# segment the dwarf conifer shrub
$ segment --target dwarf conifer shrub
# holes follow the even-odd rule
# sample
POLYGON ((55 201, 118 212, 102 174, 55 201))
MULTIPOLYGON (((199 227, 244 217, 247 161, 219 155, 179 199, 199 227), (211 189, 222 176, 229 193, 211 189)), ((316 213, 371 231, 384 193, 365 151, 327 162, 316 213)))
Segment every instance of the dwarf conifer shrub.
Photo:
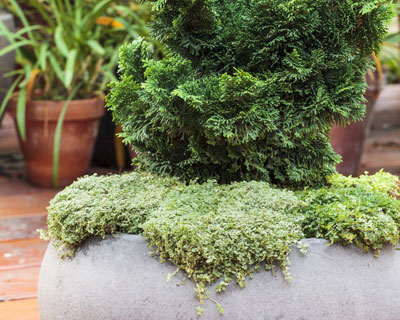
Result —
POLYGON ((378 50, 392 12, 390 0, 149 0, 154 10, 153 34, 166 48, 166 57, 159 61, 154 60, 149 45, 141 39, 121 49, 121 80, 113 85, 107 102, 117 122, 122 124, 124 139, 142 153, 143 165, 153 172, 167 172, 186 181, 197 178, 202 182, 211 178, 223 183, 239 180, 261 180, 287 186, 316 185, 323 183, 340 159, 333 151, 329 143, 328 133, 333 124, 362 119, 364 114, 363 95, 366 83, 363 76, 371 65, 369 55, 378 50))

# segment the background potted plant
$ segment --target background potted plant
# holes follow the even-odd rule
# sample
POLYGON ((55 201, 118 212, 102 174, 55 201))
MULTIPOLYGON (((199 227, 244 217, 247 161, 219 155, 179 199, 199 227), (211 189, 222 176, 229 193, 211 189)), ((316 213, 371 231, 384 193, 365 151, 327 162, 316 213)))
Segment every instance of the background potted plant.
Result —
POLYGON ((392 20, 392 24, 389 33, 385 37, 380 58, 384 67, 385 79, 388 84, 394 84, 400 82, 400 2, 397 0, 395 1, 396 17, 392 20))
POLYGON ((21 27, 18 32, 11 32, 5 25, 0 23, 0 35, 6 36, 11 44, 0 52, 2 55, 15 49, 17 62, 22 67, 13 73, 16 78, 3 103, 2 111, 9 100, 9 112, 14 116, 18 130, 29 178, 33 183, 46 187, 54 185, 64 186, 85 173, 89 165, 100 118, 104 112, 104 94, 108 82, 114 78, 114 71, 118 58, 118 47, 123 43, 140 35, 145 36, 140 18, 128 2, 108 0, 98 1, 69 0, 24 1, 9 0, 2 3, 19 20, 21 27))

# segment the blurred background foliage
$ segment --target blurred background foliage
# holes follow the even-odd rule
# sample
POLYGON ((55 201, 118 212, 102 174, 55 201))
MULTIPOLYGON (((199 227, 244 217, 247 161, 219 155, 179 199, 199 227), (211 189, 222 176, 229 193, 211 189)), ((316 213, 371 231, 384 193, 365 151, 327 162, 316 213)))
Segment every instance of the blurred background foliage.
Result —
POLYGON ((387 83, 400 83, 400 0, 396 0, 395 3, 396 16, 393 19, 389 32, 385 37, 384 43, 380 55, 380 59, 383 65, 385 70, 386 78, 387 83))
POLYGON ((11 33, 2 26, 0 34, 8 38, 11 44, 1 55, 13 48, 16 52, 16 62, 20 67, 11 75, 15 77, 21 76, 18 82, 17 90, 23 89, 30 81, 32 89, 40 89, 40 98, 54 100, 62 100, 67 98, 75 88, 79 87, 75 98, 87 98, 104 93, 109 82, 115 79, 115 71, 118 60, 118 48, 124 43, 143 37, 153 43, 156 48, 158 43, 152 41, 147 29, 147 23, 150 19, 150 10, 148 6, 140 4, 135 1, 117 0, 0 0, 0 6, 8 10, 14 15, 19 32, 11 33))

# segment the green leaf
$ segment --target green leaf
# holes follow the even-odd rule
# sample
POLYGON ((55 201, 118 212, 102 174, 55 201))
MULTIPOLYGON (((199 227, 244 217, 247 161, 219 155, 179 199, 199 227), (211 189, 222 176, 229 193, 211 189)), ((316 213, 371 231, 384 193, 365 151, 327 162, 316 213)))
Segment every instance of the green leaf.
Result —
POLYGON ((27 64, 29 65, 24 66, 24 72, 25 76, 24 80, 20 83, 19 87, 22 88, 26 86, 29 81, 31 77, 32 69, 33 66, 31 64, 27 64))
POLYGON ((21 80, 23 77, 23 75, 19 75, 14 81, 8 90, 1 104, 0 109, 0 119, 6 109, 7 104, 15 90, 18 84, 21 80))
POLYGON ((96 22, 97 18, 101 16, 106 10, 108 7, 113 1, 114 0, 104 0, 96 4, 96 5, 92 10, 92 11, 85 16, 82 20, 79 29, 83 31, 81 33, 86 34, 90 29, 91 31, 96 22))
POLYGON ((29 0, 29 5, 30 5, 35 8, 40 15, 43 19, 43 20, 47 22, 52 30, 56 29, 55 28, 55 25, 53 20, 46 11, 45 5, 43 2, 39 2, 36 0, 29 0))
POLYGON ((6 37, 9 42, 12 43, 15 41, 15 37, 16 37, 15 33, 8 30, 7 26, 1 21, 0 22, 0 29, 1 35, 6 37))
POLYGON ((73 32, 74 32, 74 37, 79 41, 83 40, 82 39, 80 29, 81 29, 82 13, 82 8, 80 4, 79 4, 77 0, 75 4, 74 24, 76 26, 79 26, 75 28, 73 32))
POLYGON ((21 41, 12 43, 9 45, 5 47, 1 50, 0 51, 0 56, 2 56, 6 54, 24 46, 30 45, 34 45, 34 42, 30 41, 31 40, 27 40, 25 41, 21 41))
POLYGON ((33 31, 42 30, 44 27, 40 25, 35 25, 26 27, 20 29, 16 32, 15 33, 16 36, 20 36, 28 32, 33 31))
POLYGON ((109 7, 113 0, 103 0, 95 5, 93 8, 82 17, 83 11, 78 8, 79 4, 75 2, 75 25, 73 30, 74 38, 80 41, 86 41, 91 38, 93 38, 93 34, 96 34, 96 28, 95 26, 97 18, 101 16, 109 7))
POLYGON ((49 53, 49 59, 51 66, 52 66, 54 71, 61 82, 65 85, 65 78, 62 70, 59 64, 56 59, 50 51, 49 53))
POLYGON ((56 45, 59 51, 63 56, 68 57, 69 53, 69 50, 67 45, 64 39, 63 32, 63 27, 60 25, 59 24, 56 28, 54 37, 56 45))
POLYGON ((78 50, 74 49, 70 51, 70 52, 67 60, 65 74, 65 85, 68 90, 72 82, 75 71, 75 64, 77 55, 77 51, 78 50))
POLYGON ((24 34, 29 31, 33 31, 37 30, 42 29, 42 26, 37 26, 25 27, 20 29, 16 32, 12 32, 7 29, 5 25, 1 22, 0 23, 0 35, 3 36, 4 36, 11 42, 10 40, 16 40, 14 39, 22 40, 26 40, 26 37, 22 36, 24 34))
MULTIPOLYGON (((29 28, 30 26, 30 25, 26 17, 21 8, 15 0, 9 0, 9 1, 12 5, 12 7, 14 10, 16 14, 20 19, 25 28, 29 28)), ((35 39, 31 31, 28 30, 28 35, 31 40, 34 41, 35 39)))
POLYGON ((45 43, 41 44, 40 49, 39 56, 38 58, 41 70, 44 71, 46 70, 47 62, 47 57, 49 45, 46 41, 45 43))
POLYGON ((19 93, 18 97, 16 115, 17 125, 22 141, 26 141, 26 129, 25 124, 26 104, 26 87, 22 87, 19 93))
POLYGON ((396 33, 389 34, 385 37, 384 42, 398 44, 400 41, 400 35, 398 32, 396 33))
MULTIPOLYGON (((69 0, 64 0, 64 3, 67 10, 67 14, 70 16, 73 16, 74 10, 74 9, 71 4, 71 1, 69 0)), ((75 6, 77 5, 76 3, 75 6)))
POLYGON ((105 50, 100 44, 98 41, 92 39, 88 41, 87 42, 87 43, 91 49, 95 52, 100 55, 104 55, 105 54, 105 50))
MULTIPOLYGON (((129 8, 125 6, 116 6, 117 9, 133 18, 134 24, 131 24, 132 27, 139 26, 140 29, 144 31, 143 32, 147 34, 148 32, 148 27, 147 25, 140 16, 129 8)), ((125 21, 125 20, 119 17, 115 19, 124 25, 124 26, 130 28, 128 27, 130 26, 125 23, 122 22, 125 21)))
POLYGON ((60 145, 62 133, 62 128, 65 115, 72 99, 73 99, 77 92, 80 86, 76 86, 71 93, 65 102, 65 103, 59 116, 57 123, 54 137, 53 158, 53 185, 56 190, 58 187, 59 159, 60 155, 60 145))

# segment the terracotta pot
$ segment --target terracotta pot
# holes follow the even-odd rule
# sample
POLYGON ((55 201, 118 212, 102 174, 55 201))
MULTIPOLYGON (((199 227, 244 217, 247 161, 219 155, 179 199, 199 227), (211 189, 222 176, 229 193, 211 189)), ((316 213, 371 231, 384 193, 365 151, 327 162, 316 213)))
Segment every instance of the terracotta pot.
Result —
MULTIPOLYGON (((97 98, 71 101, 66 113, 63 124, 60 148, 59 167, 59 187, 63 187, 70 184, 77 178, 85 174, 89 168, 95 141, 98 132, 99 122, 105 111, 104 104, 104 97, 97 98)), ((19 137, 20 143, 26 164, 28 177, 31 182, 42 187, 53 187, 53 147, 55 131, 58 119, 65 102, 65 101, 32 100, 27 104, 26 111, 26 140, 24 141, 19 137)), ((17 100, 14 98, 10 100, 8 108, 16 124, 16 108, 17 100)))
POLYGON ((359 173, 360 164, 366 138, 368 134, 374 108, 381 89, 371 77, 367 76, 368 89, 365 94, 365 98, 367 99, 366 106, 366 114, 364 120, 359 122, 354 122, 345 127, 337 126, 332 127, 330 135, 331 139, 331 144, 336 153, 342 156, 342 162, 335 167, 340 174, 347 175, 358 176, 360 172, 359 173))

